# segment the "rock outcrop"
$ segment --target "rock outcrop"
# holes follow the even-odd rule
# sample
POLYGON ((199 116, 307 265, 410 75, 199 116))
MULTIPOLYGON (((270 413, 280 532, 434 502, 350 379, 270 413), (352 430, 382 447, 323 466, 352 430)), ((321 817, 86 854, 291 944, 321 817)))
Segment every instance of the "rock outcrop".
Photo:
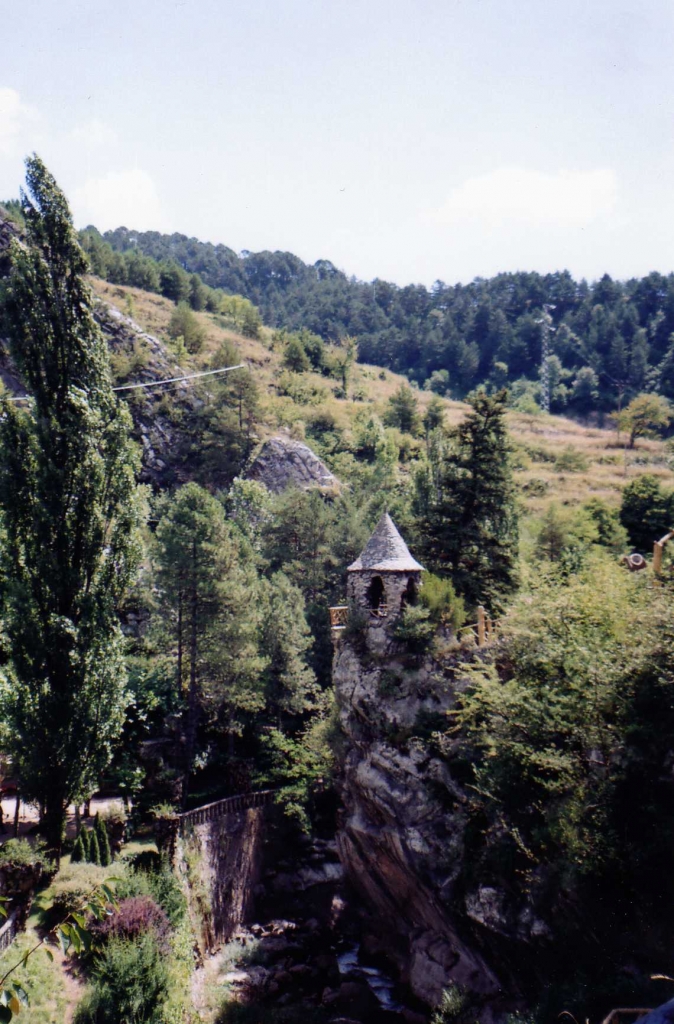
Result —
POLYGON ((429 753, 428 744, 413 735, 421 719, 431 720, 453 706, 453 683, 429 660, 411 670, 393 651, 386 659, 370 660, 357 653, 352 644, 342 639, 336 653, 333 676, 339 705, 341 725, 348 745, 344 766, 343 800, 346 810, 338 838, 338 847, 347 875, 362 895, 376 923, 375 941, 396 961, 415 995, 430 1006, 439 1004, 444 990, 454 983, 484 1006, 499 999, 505 986, 456 912, 457 883, 462 867, 465 825, 465 796, 451 778, 443 762, 429 753))
POLYGON ((313 451, 302 442, 281 436, 276 436, 266 441, 246 472, 246 477, 261 483, 272 493, 279 493, 291 487, 303 490, 319 488, 329 491, 339 490, 339 482, 313 451))
MULTIPOLYGON (((133 418, 136 438, 142 446, 142 481, 161 487, 183 482, 188 477, 181 471, 183 449, 185 445, 184 423, 198 404, 198 397, 186 382, 170 384, 170 405, 165 402, 166 388, 146 388, 119 392, 127 400, 133 418)), ((133 368, 124 376, 124 382, 145 383, 179 377, 185 372, 173 359, 167 347, 161 340, 146 332, 132 319, 110 304, 98 301, 95 307, 95 315, 113 356, 129 359, 133 368)))

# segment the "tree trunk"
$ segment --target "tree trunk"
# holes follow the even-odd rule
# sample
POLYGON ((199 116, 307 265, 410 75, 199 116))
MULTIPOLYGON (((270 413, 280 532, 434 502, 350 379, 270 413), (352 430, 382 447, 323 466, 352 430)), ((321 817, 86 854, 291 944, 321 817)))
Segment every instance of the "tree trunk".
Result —
POLYGON ((55 860, 58 869, 60 863, 65 828, 66 814, 66 802, 64 794, 55 790, 47 795, 42 830, 47 844, 47 848, 50 854, 55 860))
POLYGON ((20 803, 20 793, 17 787, 16 795, 16 799, 14 817, 13 830, 13 834, 16 839, 18 837, 19 829, 20 803))
POLYGON ((179 591, 178 600, 178 643, 177 666, 177 675, 178 679, 177 696, 179 700, 183 691, 183 591, 181 586, 179 591))

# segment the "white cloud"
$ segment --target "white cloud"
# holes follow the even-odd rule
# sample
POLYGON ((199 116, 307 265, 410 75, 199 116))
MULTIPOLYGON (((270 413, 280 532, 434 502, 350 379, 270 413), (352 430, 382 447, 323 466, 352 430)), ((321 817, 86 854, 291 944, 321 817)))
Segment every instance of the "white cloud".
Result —
POLYGON ((593 221, 609 216, 614 212, 618 198, 617 176, 612 169, 597 169, 589 171, 560 170, 555 175, 519 167, 504 167, 482 175, 470 178, 452 192, 439 211, 439 218, 442 223, 449 224, 476 222, 486 226, 497 227, 502 224, 530 227, 559 227, 580 228, 593 221))
POLYGON ((8 87, 0 87, 0 156, 13 155, 26 130, 37 120, 37 113, 34 108, 22 102, 20 95, 16 90, 8 87))
POLYGON ((69 134, 70 140, 85 148, 103 148, 115 145, 118 140, 117 133, 108 125, 98 119, 93 119, 74 128, 69 134))
POLYGON ((89 179, 72 193, 72 206, 76 222, 80 227, 92 223, 102 231, 121 226, 141 230, 152 229, 161 231, 166 229, 165 219, 156 186, 151 176, 141 168, 121 171, 112 171, 100 177, 89 179))

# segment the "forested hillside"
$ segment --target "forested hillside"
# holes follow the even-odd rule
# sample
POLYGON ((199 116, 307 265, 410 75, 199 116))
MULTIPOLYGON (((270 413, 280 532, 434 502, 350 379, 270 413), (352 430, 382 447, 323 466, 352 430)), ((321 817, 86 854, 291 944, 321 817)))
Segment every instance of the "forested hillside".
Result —
MULTIPOLYGON (((63 994, 67 974, 56 964, 43 999, 80 1000, 77 1024, 120 1024, 120 1008, 137 1024, 336 1024, 340 1019, 368 1024, 515 1024, 514 1010, 546 1024, 565 1010, 598 1021, 615 1005, 649 1005, 674 971, 666 869, 671 860, 672 550, 651 563, 652 546, 674 525, 674 442, 663 437, 673 416, 656 367, 665 360, 667 284, 646 309, 646 283, 575 285, 568 276, 512 275, 431 293, 349 281, 328 265, 310 269, 290 258, 285 277, 262 258, 154 235, 111 234, 75 233, 65 196, 37 157, 27 161, 29 198, 0 211, 0 725, 0 767, 12 772, 48 847, 0 845, 0 879, 39 853, 36 871, 56 874, 45 908, 79 955, 92 928, 98 951, 77 964, 88 991, 63 994), (242 879, 209 875, 190 825, 231 797, 241 810, 269 807, 264 880, 238 893, 265 924, 226 934, 208 980, 214 914, 233 908, 242 879), (80 914, 86 879, 118 856, 123 831, 138 846, 115 866, 117 896, 95 888, 108 931, 80 914), (553 403, 593 419, 544 414, 537 400, 542 321, 554 297, 549 372, 553 403), (395 1007, 379 1000, 369 982, 384 963, 400 982, 395 1007), (418 377, 366 362, 387 332, 399 332, 389 363, 418 377), (104 824, 80 807, 108 794, 125 801, 104 824), (470 381, 449 358, 456 346, 476 357, 470 381), (383 327, 370 330, 357 318, 366 306, 383 327), (364 897, 357 914, 345 877, 364 897), (319 320, 330 301, 340 318, 319 320), (599 419, 620 400, 623 415, 599 419)), ((35 959, 28 958, 27 983, 37 1013, 41 998, 35 959)), ((229 826, 206 840, 225 859, 229 826)))
POLYGON ((621 283, 605 275, 598 282, 575 281, 567 271, 544 275, 531 272, 506 273, 460 286, 437 281, 430 290, 420 284, 401 287, 379 279, 368 283, 349 277, 326 259, 310 265, 288 252, 237 253, 225 246, 199 242, 184 235, 118 229, 101 235, 92 227, 83 234, 94 272, 109 280, 157 290, 175 299, 176 289, 190 295, 189 275, 197 275, 205 286, 246 297, 258 308, 266 325, 291 329, 304 328, 332 342, 354 335, 359 341, 359 359, 398 371, 441 394, 462 397, 480 384, 512 387, 512 401, 524 406, 539 398, 544 308, 548 306, 551 318, 549 370, 551 410, 584 416, 613 410, 644 389, 674 398, 674 275, 653 274, 621 283))

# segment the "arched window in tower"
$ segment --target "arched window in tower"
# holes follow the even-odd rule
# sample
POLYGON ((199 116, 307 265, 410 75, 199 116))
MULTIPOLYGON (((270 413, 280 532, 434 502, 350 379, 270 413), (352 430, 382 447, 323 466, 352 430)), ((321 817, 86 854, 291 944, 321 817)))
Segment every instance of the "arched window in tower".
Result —
POLYGON ((418 597, 417 587, 414 579, 410 578, 404 591, 401 598, 401 611, 408 605, 415 605, 417 602, 417 595, 418 597))
POLYGON ((379 575, 372 578, 367 591, 367 600, 371 613, 382 617, 387 614, 386 595, 382 578, 379 575))

